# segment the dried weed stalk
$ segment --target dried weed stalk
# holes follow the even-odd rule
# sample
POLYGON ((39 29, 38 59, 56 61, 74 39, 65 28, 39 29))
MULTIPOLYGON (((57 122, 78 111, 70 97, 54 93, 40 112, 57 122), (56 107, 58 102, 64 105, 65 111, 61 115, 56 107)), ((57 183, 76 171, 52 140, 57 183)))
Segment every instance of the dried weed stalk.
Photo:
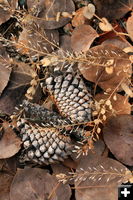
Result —
MULTIPOLYGON (((60 63, 67 68, 68 64, 72 65, 76 63, 83 63, 88 65, 97 66, 102 66, 109 75, 113 72, 113 65, 115 65, 115 61, 120 60, 118 59, 128 60, 128 58, 121 58, 121 54, 120 54, 115 51, 109 51, 108 49, 104 51, 102 50, 94 52, 91 48, 87 53, 83 52, 79 53, 72 53, 64 51, 58 44, 49 40, 46 35, 41 33, 36 30, 34 30, 41 38, 47 42, 54 48, 58 49, 61 53, 55 52, 50 53, 46 48, 46 53, 33 47, 28 46, 22 42, 17 41, 17 40, 14 36, 9 40, 0 35, 0 41, 6 46, 11 46, 16 47, 16 53, 21 54, 21 49, 26 49, 25 53, 28 57, 31 65, 35 72, 33 75, 33 79, 30 84, 31 84, 30 88, 27 91, 26 96, 29 100, 33 99, 38 83, 41 81, 38 77, 38 74, 41 68, 44 68, 44 70, 48 67, 56 66, 60 63), (34 56, 30 56, 30 50, 36 54, 34 56), (43 55, 43 59, 39 59, 39 55, 43 55)), ((93 121, 83 124, 87 126, 91 126, 91 130, 84 133, 86 139, 83 142, 83 146, 77 148, 78 157, 82 153, 87 155, 88 150, 93 148, 93 142, 99 138, 99 134, 101 131, 101 126, 107 119, 106 112, 108 107, 111 112, 113 109, 111 101, 111 96, 112 98, 113 94, 115 99, 115 93, 120 86, 124 86, 123 87, 128 96, 133 94, 128 86, 123 85, 125 78, 122 78, 121 80, 114 90, 110 94, 106 101, 102 99, 98 102, 96 100, 92 106, 93 112, 93 121)), ((28 19, 29 20, 39 19, 38 17, 32 16, 29 12, 27 15, 26 11, 16 10, 13 11, 18 14, 15 15, 22 28, 23 28, 23 24, 28 23, 28 19)), ((102 19, 95 15, 95 12, 92 14, 100 20, 99 27, 104 31, 108 30, 106 29, 112 30, 119 36, 124 35, 129 36, 128 34, 116 32, 112 26, 106 18, 102 19)), ((57 13, 56 20, 58 21, 60 17, 72 17, 73 13, 57 13)), ((46 17, 46 19, 40 17, 40 20, 54 20, 46 17)), ((125 69, 125 73, 128 73, 129 69, 125 69)), ((37 45, 40 46, 39 41, 37 41, 37 45)), ((78 125, 82 125, 80 124, 73 124, 73 126, 78 125)), ((40 28, 38 24, 38 29, 40 28)))

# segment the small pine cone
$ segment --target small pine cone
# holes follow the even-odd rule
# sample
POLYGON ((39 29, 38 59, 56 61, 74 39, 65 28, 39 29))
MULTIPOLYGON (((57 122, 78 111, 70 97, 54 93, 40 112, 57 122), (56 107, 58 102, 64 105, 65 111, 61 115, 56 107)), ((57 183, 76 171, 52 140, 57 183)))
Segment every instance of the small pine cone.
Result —
POLYGON ((68 71, 64 73, 59 72, 55 75, 57 76, 51 75, 47 78, 45 82, 46 88, 53 97, 61 115, 68 118, 74 123, 80 123, 87 122, 91 120, 91 109, 92 97, 90 93, 87 89, 83 81, 80 76, 76 73, 74 74, 70 71, 68 71))
POLYGON ((46 164, 55 163, 60 161, 64 161, 72 152, 74 148, 74 145, 70 137, 66 135, 64 135, 55 128, 45 128, 40 126, 34 125, 33 125, 25 120, 26 119, 21 118, 21 120, 17 121, 16 129, 18 133, 17 133, 19 137, 21 137, 23 144, 23 148, 21 151, 20 159, 19 160, 20 162, 24 162, 28 161, 33 162, 40 164, 46 164))
POLYGON ((24 110, 24 117, 28 119, 28 121, 34 122, 39 124, 43 124, 42 125, 47 127, 50 126, 60 126, 72 124, 70 123, 72 122, 68 119, 64 118, 55 112, 49 110, 45 108, 44 107, 37 104, 30 103, 29 101, 25 100, 24 99, 22 106, 22 107, 24 110))

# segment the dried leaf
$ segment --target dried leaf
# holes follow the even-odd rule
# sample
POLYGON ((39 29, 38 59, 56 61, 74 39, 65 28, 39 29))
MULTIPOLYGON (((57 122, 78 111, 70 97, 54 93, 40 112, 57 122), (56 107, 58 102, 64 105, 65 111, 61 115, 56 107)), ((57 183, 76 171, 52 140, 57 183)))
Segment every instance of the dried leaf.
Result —
MULTIPOLYGON (((133 46, 128 46, 130 47, 125 47, 123 50, 124 52, 129 53, 133 52, 133 46)), ((130 57, 129 58, 130 60, 130 57)))
MULTIPOLYGON (((60 48, 64 50, 66 52, 72 52, 71 43, 70 44, 71 37, 68 35, 64 35, 60 36, 60 48)), ((60 50, 59 49, 59 51, 60 51, 60 50)))
POLYGON ((43 25, 40 21, 38 24, 27 25, 26 28, 24 28, 20 35, 18 42, 15 43, 15 45, 19 52, 26 54, 28 54, 31 56, 38 56, 45 55, 45 53, 50 52, 48 53, 52 52, 59 41, 59 35, 57 30, 45 30, 43 25), (52 42, 53 44, 53 45, 51 44, 52 42))
POLYGON ((0 25, 8 20, 11 16, 12 12, 7 1, 3 0, 1 0, 0 3, 0 16, 1 14, 0 19, 0 25))
MULTIPOLYGON (((94 82, 99 85, 102 89, 107 90, 114 90, 119 85, 120 81, 122 81, 128 84, 130 83, 126 80, 131 77, 131 62, 128 55, 120 49, 114 46, 110 45, 100 45, 90 49, 87 53, 88 55, 88 64, 83 63, 79 63, 79 69, 85 78, 90 81, 94 82), (108 74, 105 69, 105 67, 113 67, 113 72, 112 74, 108 74)), ((121 90, 121 87, 119 87, 118 90, 121 90)))
POLYGON ((5 46, 4 48, 0 43, 0 81, 1 79, 0 84, 0 96, 2 92, 7 85, 9 80, 10 75, 12 70, 11 67, 11 59, 9 58, 7 53, 6 52, 5 46))
POLYGON ((101 20, 103 21, 99 23, 99 28, 103 31, 112 31, 113 29, 112 25, 110 24, 106 18, 102 18, 101 20))
POLYGON ((129 41, 124 41, 121 39, 119 38, 121 37, 116 36, 118 37, 109 38, 111 39, 107 39, 101 44, 105 45, 109 44, 117 47, 121 49, 126 53, 129 53, 123 50, 126 48, 131 48, 130 45, 131 44, 127 42, 129 41))
POLYGON ((72 34, 71 40, 71 44, 72 48, 75 52, 86 52, 90 47, 92 43, 98 35, 96 31, 89 25, 88 25, 82 24, 84 25, 79 26, 76 28, 75 29, 72 34))
POLYGON ((92 4, 88 4, 88 6, 84 7, 84 13, 83 11, 84 17, 86 17, 87 19, 91 19, 95 13, 95 6, 92 4))
POLYGON ((20 140, 12 130, 9 126, 10 125, 6 122, 3 123, 4 132, 1 140, 0 141, 0 159, 3 159, 11 157, 14 155, 20 150, 21 146, 21 142, 20 140))
POLYGON ((98 14, 99 17, 106 17, 110 22, 110 20, 119 19, 122 17, 128 12, 132 10, 133 2, 133 0, 108 0, 110 1, 104 0, 95 0, 93 1, 96 6, 96 7, 98 14))
POLYGON ((10 81, 8 85, 2 94, 0 100, 0 111, 1 113, 12 114, 15 110, 15 106, 17 106, 23 100, 24 96, 25 93, 27 89, 32 78, 31 75, 31 70, 30 66, 24 63, 18 63, 18 65, 13 67, 12 73, 10 77, 10 81))
POLYGON ((131 112, 131 106, 126 97, 118 94, 115 94, 115 100, 113 95, 110 99, 110 104, 107 104, 108 102, 108 100, 106 104, 106 100, 109 98, 110 95, 109 94, 99 93, 101 94, 97 94, 95 97, 95 101, 96 99, 99 103, 101 99, 105 100, 105 104, 107 105, 106 108, 106 114, 105 114, 108 119, 110 116, 114 116, 124 114, 130 114, 131 112), (112 109, 110 111, 109 106, 112 105, 112 109))
POLYGON ((13 177, 10 173, 4 173, 4 172, 0 174, 0 199, 3 200, 10 200, 9 194, 10 190, 10 187, 13 177))
POLYGON ((129 115, 120 115, 116 117, 111 117, 107 122, 103 130, 104 139, 106 144, 115 157, 120 161, 125 164, 131 166, 133 165, 133 158, 132 154, 133 150, 133 116, 129 115))
POLYGON ((129 17, 126 24, 127 30, 128 33, 131 39, 133 40, 133 11, 131 14, 131 17, 129 17))
POLYGON ((69 200, 71 195, 71 193, 70 186, 66 184, 67 185, 59 184, 56 179, 56 178, 48 173, 44 169, 34 168, 26 168, 23 170, 18 170, 13 180, 10 190, 10 200, 15 200, 13 199, 22 200, 28 200, 30 199, 35 200, 40 199, 38 200, 43 200, 48 199, 55 200, 59 199, 64 200, 69 200))
POLYGON ((83 24, 88 24, 89 22, 89 21, 84 15, 84 11, 85 7, 81 7, 83 8, 78 8, 80 9, 76 10, 75 15, 72 20, 72 25, 75 27, 77 27, 83 24))
POLYGON ((75 7, 73 1, 71 0, 68 1, 64 0, 52 1, 54 0, 44 0, 37 2, 33 1, 35 0, 29 0, 31 1, 27 1, 28 7, 30 12, 34 15, 35 12, 38 19, 34 17, 34 21, 38 24, 40 20, 45 28, 46 29, 56 29, 63 26, 68 23, 71 20, 68 16, 68 18, 61 16, 58 20, 58 21, 56 20, 59 12, 67 12, 71 14, 71 13, 75 11, 75 7))
POLYGON ((105 72, 106 70, 107 74, 112 74, 113 72, 113 67, 105 67, 105 72))
POLYGON ((130 174, 130 178, 132 175, 130 171, 124 166, 120 163, 119 162, 109 158, 105 158, 96 154, 90 152, 88 156, 82 157, 82 158, 79 165, 77 169, 77 174, 79 174, 80 179, 76 181, 75 180, 76 196, 76 200, 91 200, 96 198, 98 200, 105 200, 110 199, 114 200, 118 198, 118 186, 123 182, 124 178, 123 174, 125 174, 125 178, 127 170, 130 174))
POLYGON ((132 98, 133 96, 133 92, 129 87, 129 86, 124 83, 122 83, 121 86, 122 88, 128 96, 132 98))

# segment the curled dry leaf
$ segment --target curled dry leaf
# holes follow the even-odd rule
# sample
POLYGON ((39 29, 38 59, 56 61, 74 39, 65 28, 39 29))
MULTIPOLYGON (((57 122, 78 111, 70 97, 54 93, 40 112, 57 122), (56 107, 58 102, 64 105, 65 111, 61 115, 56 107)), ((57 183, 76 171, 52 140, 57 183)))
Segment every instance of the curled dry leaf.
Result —
POLYGON ((40 22, 37 24, 27 25, 23 30, 20 35, 18 42, 15 43, 16 48, 22 53, 26 54, 26 53, 30 55, 31 56, 38 56, 45 55, 46 52, 50 52, 49 53, 53 51, 59 41, 59 35, 57 30, 44 30, 44 27, 42 23, 40 22))
POLYGON ((79 8, 75 13, 75 15, 72 20, 72 25, 75 27, 77 27, 83 24, 88 24, 89 22, 89 21, 84 15, 84 9, 87 7, 81 7, 83 8, 79 8))
POLYGON ((0 159, 3 159, 11 157, 14 155, 20 150, 21 146, 21 140, 20 140, 9 126, 8 122, 4 122, 3 125, 4 132, 1 140, 0 141, 0 159))
POLYGON ((11 67, 11 59, 9 58, 7 53, 6 52, 5 46, 4 48, 0 43, 0 96, 2 92, 7 85, 9 80, 10 75, 12 70, 11 67))
POLYGON ((131 39, 133 40, 133 11, 130 17, 129 17, 126 23, 127 31, 131 39))
POLYGON ((96 6, 96 7, 98 14, 99 17, 106 17, 110 22, 110 20, 119 19, 122 17, 128 12, 132 10, 133 2, 133 0, 108 0, 110 1, 104 0, 95 0, 93 1, 96 6))
POLYGON ((110 24, 106 18, 104 18, 100 19, 102 20, 99 24, 99 28, 103 31, 112 31, 113 29, 112 25, 110 24))
POLYGON ((118 186, 129 179, 129 177, 133 177, 131 173, 127 168, 117 161, 112 159, 103 157, 93 153, 89 153, 89 155, 82 158, 78 167, 76 171, 78 175, 79 179, 77 177, 75 181, 76 195, 76 200, 91 200, 96 198, 98 200, 105 200, 110 199, 114 200, 118 198, 118 186), (129 175, 130 176, 126 176, 127 172, 128 170, 129 175))
POLYGON ((82 24, 84 25, 79 26, 76 28, 75 29, 72 34, 71 40, 71 44, 72 48, 75 52, 86 52, 90 47, 92 43, 98 36, 97 32, 89 25, 88 25, 82 24))
MULTIPOLYGON (((124 52, 120 49, 115 46, 111 45, 100 45, 95 47, 94 47, 89 50, 86 55, 87 58, 88 56, 88 64, 80 63, 79 64, 79 69, 85 78, 90 81, 94 82, 100 86, 103 89, 111 92, 113 90, 117 88, 121 81, 126 83, 128 85, 129 83, 127 79, 130 78, 131 74, 131 62, 129 59, 129 55, 124 52), (113 73, 110 74, 106 72, 105 68, 107 67, 113 67, 113 73)), ((121 90, 121 87, 119 87, 118 90, 121 90)))
POLYGON ((59 13, 66 12, 70 13, 70 14, 75 11, 75 7, 73 2, 72 0, 66 1, 68 0, 60 0, 56 1, 50 0, 43 0, 38 2, 38 3, 33 0, 29 0, 31 1, 27 1, 28 7, 31 12, 31 14, 35 15, 39 18, 34 18, 34 20, 36 23, 40 23, 38 22, 41 21, 45 27, 45 29, 56 29, 63 26, 68 23, 71 20, 68 16, 68 18, 58 15, 59 13), (58 21, 57 19, 58 16, 58 21))
POLYGON ((103 134, 105 142, 108 147, 113 154, 118 160, 127 165, 132 166, 133 166, 133 127, 133 116, 129 115, 120 115, 116 117, 111 117, 107 122, 103 130, 103 134))
MULTIPOLYGON (((105 112, 106 118, 111 117, 109 116, 114 116, 124 114, 130 114, 131 112, 131 106, 129 102, 128 101, 127 97, 120 95, 115 93, 115 94, 111 96, 110 100, 111 106, 112 104, 112 109, 110 109, 109 105, 105 104, 107 105, 106 108, 105 112)), ((99 102, 102 100, 106 102, 107 98, 108 100, 110 96, 109 94, 99 93, 101 94, 97 94, 95 97, 95 99, 98 103, 99 102)))
POLYGON ((63 183, 58 183, 55 177, 51 175, 46 171, 42 169, 36 168, 26 168, 23 170, 18 170, 15 176, 11 185, 10 192, 10 200, 15 200, 13 199, 22 200, 28 200, 30 199, 35 200, 40 199, 38 200, 43 200, 48 199, 55 200, 59 199, 64 200, 69 200, 71 195, 71 193, 70 186, 66 184, 66 185, 61 184, 63 183))
POLYGON ((13 113, 14 110, 15 112, 15 106, 17 106, 23 100, 24 96, 25 93, 27 89, 32 78, 31 75, 32 70, 31 70, 30 66, 24 63, 18 63, 18 65, 14 66, 12 70, 12 74, 11 74, 9 83, 5 90, 3 92, 0 99, 0 112, 3 113, 9 114, 9 115, 13 113))
POLYGON ((92 4, 88 4, 88 6, 84 7, 84 13, 83 11, 84 17, 86 17, 87 19, 91 19, 95 13, 95 6, 92 4))

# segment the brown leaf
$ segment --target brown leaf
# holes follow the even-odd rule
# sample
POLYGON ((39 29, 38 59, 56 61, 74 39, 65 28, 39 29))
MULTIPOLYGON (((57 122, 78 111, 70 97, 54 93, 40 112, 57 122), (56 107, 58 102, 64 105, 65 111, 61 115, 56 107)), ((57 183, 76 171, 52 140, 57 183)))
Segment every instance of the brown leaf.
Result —
POLYGON ((52 52, 55 47, 54 45, 51 45, 51 43, 55 44, 56 46, 59 41, 59 35, 57 30, 45 30, 44 27, 43 22, 42 24, 41 21, 37 24, 27 25, 23 30, 20 35, 19 39, 17 43, 15 43, 15 45, 20 52, 25 54, 26 53, 30 55, 31 56, 39 56, 43 55, 44 56, 46 52, 52 52))
POLYGON ((130 47, 131 46, 129 42, 128 44, 128 41, 124 41, 121 39, 119 38, 121 37, 116 36, 118 37, 114 37, 111 39, 107 39, 101 44, 103 45, 107 45, 108 44, 113 45, 123 50, 126 48, 130 47))
POLYGON ((9 5, 7 1, 3 0, 1 0, 0 3, 0 16, 1 14, 0 19, 0 25, 8 20, 11 16, 12 12, 10 8, 9 9, 9 5))
POLYGON ((99 17, 105 17, 109 20, 119 19, 123 17, 126 13, 132 10, 133 2, 133 0, 107 0, 109 1, 105 0, 95 0, 93 1, 96 6, 96 7, 98 14, 99 17))
POLYGON ((90 3, 90 5, 89 3, 87 7, 86 5, 84 11, 84 16, 88 19, 90 19, 94 16, 95 12, 95 6, 94 5, 90 3))
POLYGON ((72 32, 71 43, 72 49, 76 52, 82 52, 80 51, 86 52, 90 47, 92 43, 98 35, 96 31, 89 25, 82 24, 84 25, 81 25, 74 29, 73 34, 72 32))
POLYGON ((106 18, 102 18, 101 20, 103 21, 99 22, 99 28, 103 31, 112 31, 113 29, 112 24, 111 26, 111 22, 110 24, 106 18))
POLYGON ((45 29, 56 29, 63 26, 68 23, 71 19, 69 18, 67 18, 60 16, 58 21, 57 19, 56 21, 58 13, 65 12, 71 13, 75 11, 75 7, 73 2, 72 0, 66 1, 68 0, 60 0, 56 1, 50 0, 43 0, 38 2, 38 3, 33 0, 29 0, 31 1, 27 1, 28 7, 31 12, 31 14, 35 13, 35 9, 37 11, 37 15, 35 15, 39 18, 37 19, 34 18, 34 21, 38 22, 36 23, 38 24, 40 20, 42 21, 44 26, 45 26, 45 29))
POLYGON ((104 139, 106 144, 115 157, 124 164, 132 166, 133 164, 133 125, 133 116, 129 115, 120 115, 116 117, 111 117, 107 122, 103 130, 104 139))
MULTIPOLYGON (((107 90, 114 90, 120 83, 122 81, 128 84, 129 83, 127 80, 131 75, 131 62, 128 55, 120 49, 115 46, 111 45, 100 45, 90 49, 87 54, 88 54, 88 65, 83 63, 79 63, 79 69, 85 78, 90 81, 94 82, 99 85, 102 89, 107 90), (108 74, 105 69, 105 67, 113 67, 113 72, 112 74, 108 74)), ((117 89, 121 90, 121 86, 117 89)))
POLYGON ((128 33, 131 39, 133 40, 133 13, 132 11, 131 17, 129 17, 126 24, 127 30, 128 33))
POLYGON ((79 164, 72 159, 73 158, 67 158, 69 159, 65 159, 65 162, 64 160, 63 165, 71 169, 73 169, 71 168, 75 169, 77 168, 77 164, 79 164))
MULTIPOLYGON (((114 116, 124 114, 130 114, 131 112, 131 106, 129 102, 128 101, 127 97, 125 96, 120 95, 115 93, 110 99, 112 107, 112 109, 108 109, 110 108, 107 106, 106 107, 106 112, 105 114, 107 118, 111 116, 114 116), (114 97, 115 95, 115 99, 114 97)), ((103 99, 104 100, 106 101, 109 97, 111 95, 107 94, 102 93, 98 94, 95 96, 95 100, 99 101, 98 102, 103 99)))
POLYGON ((128 172, 131 178, 133 176, 132 175, 130 171, 124 166, 120 163, 119 162, 109 158, 105 158, 101 156, 96 155, 98 154, 89 153, 89 155, 87 156, 82 157, 82 158, 79 165, 77 169, 77 174, 79 174, 80 179, 76 181, 75 180, 76 196, 76 200, 90 200, 94 199, 101 200, 105 200, 109 199, 116 200, 118 199, 118 185, 120 185, 124 180, 124 175, 123 177, 124 174, 127 182, 126 174, 128 170, 128 172))
POLYGON ((13 178, 13 176, 7 173, 2 172, 4 173, 0 173, 0 200, 10 200, 9 194, 10 190, 10 186, 13 178))
POLYGON ((13 180, 10 190, 10 200, 16 200, 14 199, 21 200, 28 200, 30 199, 35 200, 39 199, 40 200, 50 199, 51 200, 55 200, 59 199, 64 200, 69 200, 71 195, 71 193, 69 185, 64 185, 60 183, 57 182, 56 178, 45 171, 45 170, 37 168, 26 168, 23 170, 18 170, 13 180))
POLYGON ((11 67, 11 59, 9 58, 7 53, 6 52, 5 46, 4 48, 0 43, 0 81, 1 79, 0 84, 0 96, 2 92, 7 85, 9 80, 10 75, 12 70, 11 67))
POLYGON ((1 113, 12 114, 15 110, 15 106, 17 106, 23 100, 24 96, 25 93, 27 89, 32 78, 31 75, 31 70, 30 66, 24 63, 18 63, 18 65, 13 67, 12 73, 10 79, 10 81, 8 85, 4 91, 0 98, 0 111, 1 113))
POLYGON ((3 123, 4 132, 1 140, 0 141, 0 159, 3 159, 11 157, 14 155, 20 150, 21 146, 21 142, 20 140, 9 126, 10 125, 6 122, 3 123))
POLYGON ((76 12, 75 15, 72 20, 72 25, 75 27, 77 27, 83 24, 88 24, 89 22, 89 20, 85 17, 84 16, 84 8, 86 7, 81 7, 83 8, 79 8, 76 12))
MULTIPOLYGON (((72 52, 71 43, 70 44, 71 37, 68 35, 64 35, 60 36, 60 48, 64 50, 66 53, 66 51, 71 52, 72 52)), ((59 51, 60 51, 60 50, 59 49, 59 51)))

